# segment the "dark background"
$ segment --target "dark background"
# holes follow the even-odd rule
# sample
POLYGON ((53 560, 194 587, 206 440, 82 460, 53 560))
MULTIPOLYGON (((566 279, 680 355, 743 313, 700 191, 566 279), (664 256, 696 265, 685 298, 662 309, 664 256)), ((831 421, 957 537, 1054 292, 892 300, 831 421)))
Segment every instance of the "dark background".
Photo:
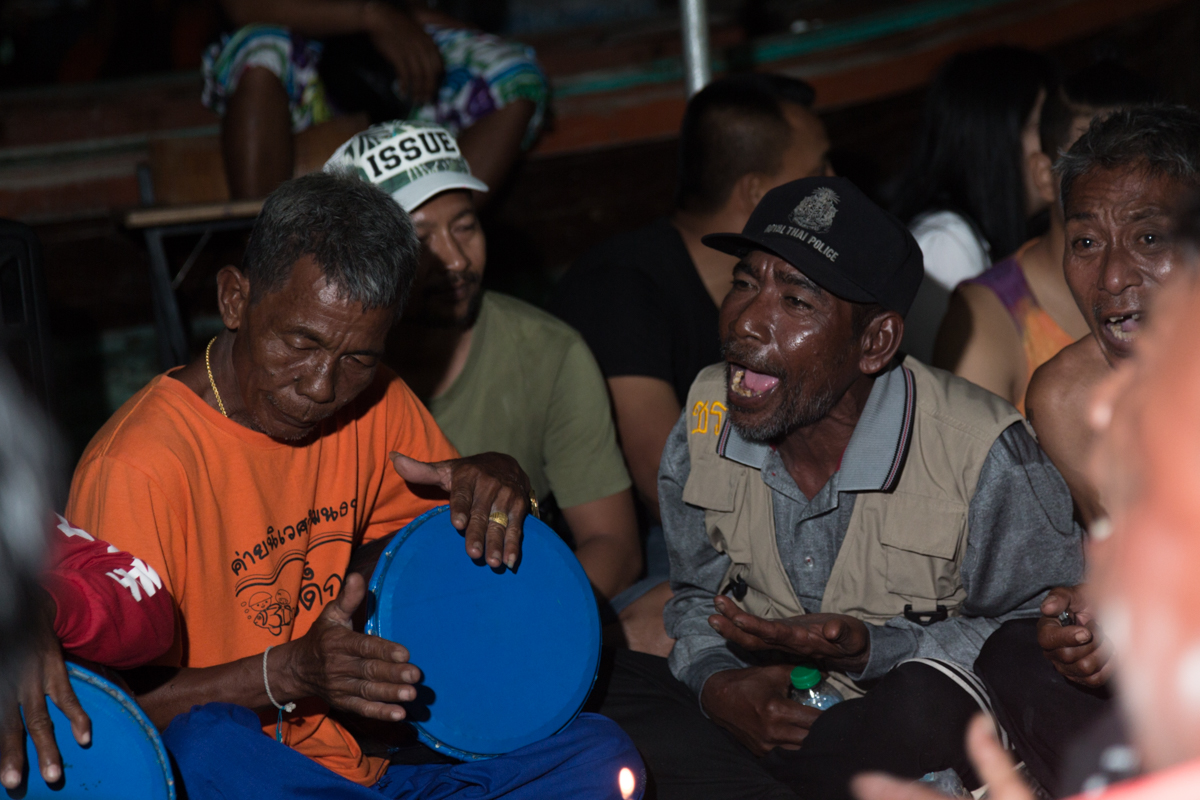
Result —
MULTIPOLYGON (((82 218, 34 221, 44 248, 55 362, 55 410, 77 453, 118 404, 156 372, 146 251, 140 234, 125 229, 117 212, 82 218)), ((642 224, 670 210, 675 174, 675 140, 666 139, 528 159, 497 193, 483 218, 490 242, 486 284, 542 304, 559 275, 583 250, 613 233, 642 224)), ((69 87, 61 102, 67 111, 96 86, 174 73, 193 81, 203 49, 216 38, 222 22, 215 0, 9 0, 0 6, 0 134, 5 124, 6 98, 69 87)), ((1141 17, 1050 50, 1067 73, 1100 58, 1116 58, 1155 81, 1166 99, 1200 107, 1200 3, 1192 0, 1141 17)), ((432 6, 491 30, 510 33, 538 47, 570 29, 589 25, 601 47, 651 30, 678 41, 676 6, 657 0, 438 0, 432 6)), ((924 91, 916 90, 857 105, 821 110, 835 148, 834 167, 874 195, 903 167, 912 141, 924 91)), ((871 0, 755 0, 751 2, 709 0, 714 21, 746 38, 784 31, 796 20, 851 14, 896 4, 871 0)), ((202 347, 213 326, 215 274, 222 264, 239 262, 245 234, 217 234, 197 260, 178 296, 193 326, 193 348, 202 347)), ((195 240, 168 245, 176 269, 187 256, 195 240)))

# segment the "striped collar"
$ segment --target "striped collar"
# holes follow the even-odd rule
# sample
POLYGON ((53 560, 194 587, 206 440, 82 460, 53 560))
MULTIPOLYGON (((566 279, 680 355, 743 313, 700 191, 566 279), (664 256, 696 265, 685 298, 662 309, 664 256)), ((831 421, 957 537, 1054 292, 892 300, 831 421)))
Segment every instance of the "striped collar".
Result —
MULTIPOLYGON (((897 483, 912 436, 915 404, 915 391, 913 373, 900 364, 877 378, 843 456, 837 479, 837 490, 853 492, 876 491, 890 491, 897 483)), ((732 424, 725 424, 718 442, 718 452, 721 456, 760 470, 773 449, 768 445, 743 439, 732 424)))

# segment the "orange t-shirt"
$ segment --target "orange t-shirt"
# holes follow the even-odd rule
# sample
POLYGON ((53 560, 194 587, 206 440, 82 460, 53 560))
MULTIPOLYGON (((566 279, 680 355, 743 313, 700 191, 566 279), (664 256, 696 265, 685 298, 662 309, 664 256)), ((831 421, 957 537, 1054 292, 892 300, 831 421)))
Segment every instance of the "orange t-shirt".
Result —
MULTIPOLYGON (((134 552, 156 569, 178 604, 180 619, 172 649, 156 663, 186 667, 208 667, 238 660, 303 635, 340 589, 354 545, 384 536, 446 500, 438 490, 419 487, 420 497, 395 472, 387 455, 394 450, 424 461, 445 460, 458 455, 424 407, 397 375, 382 367, 374 383, 302 445, 285 444, 226 419, 177 379, 161 374, 123 405, 90 442, 74 474, 67 513, 74 523, 123 550, 134 552)), ((336 772, 364 786, 376 782, 388 766, 386 760, 365 756, 352 736, 327 715, 326 705, 311 698, 285 719, 284 742, 336 772)), ((263 718, 264 730, 274 736, 275 712, 263 718)))

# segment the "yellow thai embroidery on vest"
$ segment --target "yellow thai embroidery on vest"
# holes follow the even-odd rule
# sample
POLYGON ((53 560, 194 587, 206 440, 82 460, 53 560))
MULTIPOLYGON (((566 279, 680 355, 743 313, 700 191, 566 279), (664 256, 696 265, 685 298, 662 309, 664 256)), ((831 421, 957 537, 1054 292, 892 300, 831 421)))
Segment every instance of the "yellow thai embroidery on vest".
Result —
POLYGON ((716 436, 720 436, 724 415, 727 410, 726 406, 718 400, 710 402, 698 402, 694 404, 691 414, 696 421, 689 433, 709 433, 709 415, 715 416, 715 422, 711 432, 716 436))

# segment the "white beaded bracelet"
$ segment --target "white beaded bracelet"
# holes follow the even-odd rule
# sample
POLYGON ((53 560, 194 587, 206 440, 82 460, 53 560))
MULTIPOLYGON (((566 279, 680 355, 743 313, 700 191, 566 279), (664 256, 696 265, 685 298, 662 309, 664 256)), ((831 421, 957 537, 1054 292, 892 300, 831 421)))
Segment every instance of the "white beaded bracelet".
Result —
POLYGON ((262 667, 264 686, 267 696, 270 701, 278 710, 278 715, 276 733, 276 738, 278 742, 282 742, 282 721, 284 712, 291 713, 295 710, 296 706, 295 702, 289 702, 282 705, 275 700, 270 690, 268 676, 267 659, 270 651, 275 645, 271 645, 266 648, 263 655, 263 663, 262 667))

